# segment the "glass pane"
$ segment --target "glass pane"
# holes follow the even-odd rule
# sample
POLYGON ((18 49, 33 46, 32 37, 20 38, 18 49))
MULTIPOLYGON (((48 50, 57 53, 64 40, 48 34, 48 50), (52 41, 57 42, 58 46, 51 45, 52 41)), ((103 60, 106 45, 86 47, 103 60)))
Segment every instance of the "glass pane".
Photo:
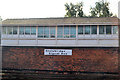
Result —
POLYGON ((38 27, 38 36, 39 38, 43 38, 43 27, 38 27))
POLYGON ((85 34, 90 34, 90 26, 85 26, 85 34))
POLYGON ((69 26, 64 26, 64 38, 69 38, 69 26))
POLYGON ((111 34, 111 26, 106 26, 106 34, 111 34))
POLYGON ((113 34, 118 34, 118 26, 113 26, 113 34))
POLYGON ((44 38, 49 38, 49 27, 44 27, 44 38))
POLYGON ((17 34, 18 27, 17 29, 17 27, 13 27, 13 34, 17 34))
POLYGON ((7 34, 12 34, 12 27, 7 27, 7 34))
POLYGON ((19 27, 19 34, 24 34, 24 27, 19 27))
POLYGON ((104 34, 105 33, 104 26, 99 26, 99 34, 104 34))
POLYGON ((83 34, 83 26, 78 26, 78 34, 83 34))
POLYGON ((2 34, 6 34, 6 27, 2 27, 2 34))
POLYGON ((25 34, 30 35, 30 27, 25 27, 25 34))
POLYGON ((36 35, 36 27, 31 27, 31 35, 36 35))
POLYGON ((97 26, 91 26, 91 34, 97 34, 97 26))
POLYGON ((55 27, 50 27, 50 38, 55 38, 55 27))
POLYGON ((59 38, 63 38, 63 26, 58 26, 57 29, 57 37, 59 38))
POLYGON ((71 26, 70 29, 70 36, 71 38, 75 38, 76 36, 76 26, 71 26))

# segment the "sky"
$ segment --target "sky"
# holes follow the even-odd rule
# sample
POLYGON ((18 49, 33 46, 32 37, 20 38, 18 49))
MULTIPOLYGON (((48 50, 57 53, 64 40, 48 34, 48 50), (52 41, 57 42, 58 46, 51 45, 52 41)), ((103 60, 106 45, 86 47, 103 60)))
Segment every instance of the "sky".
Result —
MULTIPOLYGON (((71 2, 75 4, 78 2, 82 2, 81 1, 84 3, 83 10, 86 15, 89 15, 90 9, 90 7, 94 7, 95 6, 95 2, 99 1, 101 0, 0 0, 0 15, 3 20, 10 18, 41 18, 56 17, 64 17, 65 13, 66 13, 64 4, 66 3, 70 3, 71 2)), ((110 3, 110 11, 114 13, 113 14, 119 15, 118 14, 118 3, 120 0, 104 0, 107 1, 110 3)))

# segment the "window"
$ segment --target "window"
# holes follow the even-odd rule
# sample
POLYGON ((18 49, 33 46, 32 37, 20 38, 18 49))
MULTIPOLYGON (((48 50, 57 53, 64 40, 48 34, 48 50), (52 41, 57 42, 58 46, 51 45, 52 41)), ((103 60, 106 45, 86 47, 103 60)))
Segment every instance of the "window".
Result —
POLYGON ((69 38, 70 37, 69 32, 69 26, 64 26, 64 38, 69 38))
POLYGON ((38 27, 38 36, 39 38, 43 38, 43 27, 38 27))
POLYGON ((97 34, 97 26, 91 26, 91 34, 97 34))
POLYGON ((58 26, 57 29, 57 38, 75 38, 76 36, 76 26, 72 25, 72 26, 65 25, 64 27, 62 26, 58 26))
POLYGON ((44 27, 44 38, 49 38, 49 27, 44 27))
POLYGON ((113 34, 118 34, 118 26, 113 26, 113 34))
POLYGON ((55 27, 50 27, 50 38, 55 38, 55 27))
POLYGON ((34 35, 36 35, 36 27, 28 27, 24 26, 26 27, 19 27, 19 34, 21 35, 25 35, 23 34, 27 35, 31 35, 29 34, 34 35))
POLYGON ((25 33, 26 35, 30 35, 30 27, 25 27, 25 33))
POLYGON ((17 34, 18 27, 17 29, 17 27, 13 27, 13 34, 17 34))
POLYGON ((85 34, 90 34, 90 26, 85 26, 85 34))
POLYGON ((111 34, 111 26, 106 26, 106 34, 111 34))
POLYGON ((20 35, 24 35, 24 27, 19 27, 19 33, 20 35))
POLYGON ((31 27, 31 35, 36 35, 36 27, 31 27))
POLYGON ((2 27, 2 34, 6 34, 6 27, 2 27))
POLYGON ((12 34, 12 27, 7 27, 7 34, 12 34))
POLYGON ((99 26, 99 34, 104 34, 105 33, 104 26, 99 26))
POLYGON ((63 38, 63 26, 58 26, 57 29, 57 37, 59 38, 63 38))
POLYGON ((46 26, 44 27, 38 27, 38 37, 41 38, 55 38, 55 27, 50 27, 46 26))
POLYGON ((76 36, 76 27, 75 26, 71 26, 70 29, 70 38, 75 38, 76 36))
POLYGON ((78 34, 83 34, 83 26, 78 26, 78 34))

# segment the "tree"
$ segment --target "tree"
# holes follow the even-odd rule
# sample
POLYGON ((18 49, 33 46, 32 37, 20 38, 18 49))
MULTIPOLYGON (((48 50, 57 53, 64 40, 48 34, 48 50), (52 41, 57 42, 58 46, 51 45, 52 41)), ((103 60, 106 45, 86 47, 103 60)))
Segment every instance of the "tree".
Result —
POLYGON ((79 2, 81 3, 77 3, 75 6, 73 3, 70 3, 70 6, 67 2, 65 5, 65 10, 67 11, 65 17, 83 17, 83 2, 79 2))
POLYGON ((92 8, 93 7, 90 8, 91 12, 90 10, 91 16, 92 17, 110 17, 114 15, 112 14, 114 13, 110 12, 109 7, 109 2, 104 2, 104 0, 100 1, 95 3, 96 6, 92 8))
POLYGON ((77 17, 83 17, 84 13, 83 15, 83 2, 79 3, 77 3, 76 6, 77 13, 77 17))

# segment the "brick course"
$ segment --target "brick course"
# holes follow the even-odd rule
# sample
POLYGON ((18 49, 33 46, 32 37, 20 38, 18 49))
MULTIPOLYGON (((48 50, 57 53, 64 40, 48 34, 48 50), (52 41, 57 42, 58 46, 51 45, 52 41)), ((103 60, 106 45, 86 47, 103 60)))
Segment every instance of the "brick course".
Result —
POLYGON ((118 72, 118 48, 68 48, 50 47, 52 48, 46 47, 48 48, 42 47, 3 47, 3 53, 2 58, 3 56, 3 62, 2 66, 3 68, 12 69, 29 69, 46 70, 64 71, 70 71, 93 72, 118 72), (60 55, 54 56, 45 56, 44 53, 44 49, 72 49, 72 56, 58 56, 60 55))

